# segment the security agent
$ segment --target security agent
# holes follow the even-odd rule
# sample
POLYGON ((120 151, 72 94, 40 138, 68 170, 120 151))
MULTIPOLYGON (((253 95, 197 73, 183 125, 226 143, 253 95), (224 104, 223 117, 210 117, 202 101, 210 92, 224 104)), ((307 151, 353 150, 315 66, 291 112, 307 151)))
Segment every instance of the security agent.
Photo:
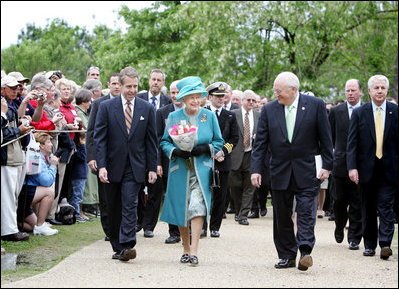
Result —
MULTIPOLYGON (((219 170, 220 174, 220 187, 213 189, 210 225, 211 237, 219 237, 220 235, 219 231, 222 221, 225 208, 225 204, 228 192, 228 177, 231 167, 231 163, 230 154, 237 143, 239 138, 238 133, 238 127, 235 113, 227 110, 223 108, 224 98, 228 85, 223 82, 216 82, 205 88, 208 92, 210 101, 210 105, 206 107, 208 109, 212 111, 217 115, 218 121, 225 143, 221 150, 215 155, 215 168, 219 170)), ((207 225, 205 222, 203 228, 201 235, 202 237, 206 236, 207 225)))

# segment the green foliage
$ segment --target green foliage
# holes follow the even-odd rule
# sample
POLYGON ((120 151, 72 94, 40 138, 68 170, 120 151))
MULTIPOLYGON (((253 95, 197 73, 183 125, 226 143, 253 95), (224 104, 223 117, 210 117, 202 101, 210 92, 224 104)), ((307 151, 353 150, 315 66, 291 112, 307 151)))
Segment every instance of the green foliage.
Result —
POLYGON ((141 78, 140 89, 148 89, 149 73, 153 68, 163 69, 167 75, 166 84, 189 75, 196 75, 201 77, 205 85, 221 80, 228 83, 235 89, 251 89, 262 95, 271 96, 273 82, 277 74, 283 71, 291 71, 297 74, 301 82, 301 90, 312 90, 316 95, 327 100, 336 100, 344 97, 343 90, 345 81, 350 78, 359 78, 364 85, 372 74, 385 74, 393 83, 393 77, 398 36, 397 1, 184 1, 156 1, 152 7, 136 11, 123 6, 118 13, 128 25, 127 33, 98 25, 91 35, 78 27, 69 27, 64 21, 56 20, 41 31, 30 24, 20 35, 21 45, 2 50, 2 68, 7 71, 18 70, 30 76, 41 70, 61 69, 68 78, 83 82, 88 65, 95 64, 101 68, 103 84, 111 73, 116 72, 127 66, 135 66, 141 78))

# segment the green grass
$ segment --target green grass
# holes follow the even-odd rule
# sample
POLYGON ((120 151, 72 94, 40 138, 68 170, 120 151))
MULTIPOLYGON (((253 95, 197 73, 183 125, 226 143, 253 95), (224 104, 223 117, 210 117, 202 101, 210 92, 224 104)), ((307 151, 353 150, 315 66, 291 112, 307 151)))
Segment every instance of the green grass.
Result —
POLYGON ((47 271, 73 253, 86 246, 96 241, 105 237, 101 225, 100 218, 93 218, 94 222, 77 223, 73 225, 54 226, 52 227, 58 229, 59 233, 53 236, 34 236, 31 232, 29 241, 19 242, 13 242, 1 241, 1 247, 5 249, 7 253, 18 253, 16 270, 1 270, 1 284, 22 279, 47 271))

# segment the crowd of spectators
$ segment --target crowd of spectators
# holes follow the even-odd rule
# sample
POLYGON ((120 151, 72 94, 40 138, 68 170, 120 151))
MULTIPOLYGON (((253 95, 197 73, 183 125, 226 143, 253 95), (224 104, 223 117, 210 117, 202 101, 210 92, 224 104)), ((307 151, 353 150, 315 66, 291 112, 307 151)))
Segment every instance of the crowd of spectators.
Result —
MULTIPOLYGON (((75 210, 75 215, 78 222, 92 221, 91 217, 107 213, 100 209, 101 187, 96 171, 96 166, 86 147, 86 131, 90 133, 90 121, 93 107, 92 102, 105 96, 120 93, 120 85, 117 74, 112 74, 108 80, 108 90, 103 90, 99 67, 90 67, 87 72, 87 80, 80 86, 59 71, 40 72, 33 76, 32 80, 18 72, 2 73, 1 84, 1 140, 2 144, 1 151, 1 236, 4 241, 27 241, 30 235, 26 233, 31 231, 35 235, 53 235, 59 232, 52 227, 63 224, 55 218, 60 200, 66 198, 75 210), (41 172, 36 175, 26 175, 25 151, 33 137, 39 143, 41 172)), ((235 213, 237 223, 249 225, 241 220, 248 218, 258 218, 267 214, 266 203, 270 188, 266 187, 261 190, 251 187, 243 217, 239 213, 241 208, 235 208, 235 204, 229 194, 224 202, 224 213, 235 213)), ((268 98, 257 94, 250 90, 243 91, 237 90, 226 84, 226 93, 224 97, 224 108, 230 110, 245 107, 248 99, 254 112, 260 112, 261 108, 268 103, 268 98)), ((323 210, 333 217, 333 204, 328 192, 327 184, 322 188, 318 211, 320 219, 324 214, 323 210)), ((327 111, 342 102, 326 103, 327 111)), ((205 98, 201 106, 210 107, 211 101, 205 98)), ((160 94, 166 95, 166 88, 163 84, 160 94)), ((206 237, 206 225, 201 235, 206 237)), ((145 236, 153 236, 152 231, 145 236)), ((91 141, 88 137, 88 148, 91 141)), ((165 184, 161 190, 165 191, 165 184)), ((175 238, 176 243, 181 240, 175 238)), ((393 98, 388 100, 394 102, 393 98)))

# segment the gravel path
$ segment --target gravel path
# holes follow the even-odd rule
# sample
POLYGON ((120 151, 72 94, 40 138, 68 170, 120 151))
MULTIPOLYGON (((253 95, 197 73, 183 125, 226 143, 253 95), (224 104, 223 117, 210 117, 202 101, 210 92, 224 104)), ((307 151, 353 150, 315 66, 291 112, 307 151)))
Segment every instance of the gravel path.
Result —
POLYGON ((108 287, 164 287, 168 288, 181 287, 281 287, 308 288, 325 287, 356 288, 367 287, 371 288, 398 287, 398 241, 394 240, 393 251, 394 255, 387 261, 380 260, 378 247, 374 257, 362 257, 363 243, 359 251, 349 251, 346 241, 338 245, 333 237, 334 223, 325 218, 317 220, 316 231, 316 244, 312 254, 314 265, 307 271, 300 271, 296 268, 276 270, 273 266, 278 260, 272 237, 272 224, 271 207, 268 215, 259 219, 252 219, 249 226, 238 225, 234 220, 234 215, 230 215, 223 221, 220 238, 209 237, 200 240, 199 255, 200 266, 196 267, 178 263, 183 250, 181 244, 165 244, 164 240, 168 237, 168 225, 160 221, 155 230, 155 237, 151 239, 144 238, 142 231, 137 234, 137 258, 125 263, 111 259, 112 252, 110 244, 102 239, 73 254, 47 272, 26 279, 3 285, 2 288, 21 287, 27 288, 44 287, 79 287, 83 288, 108 287))

